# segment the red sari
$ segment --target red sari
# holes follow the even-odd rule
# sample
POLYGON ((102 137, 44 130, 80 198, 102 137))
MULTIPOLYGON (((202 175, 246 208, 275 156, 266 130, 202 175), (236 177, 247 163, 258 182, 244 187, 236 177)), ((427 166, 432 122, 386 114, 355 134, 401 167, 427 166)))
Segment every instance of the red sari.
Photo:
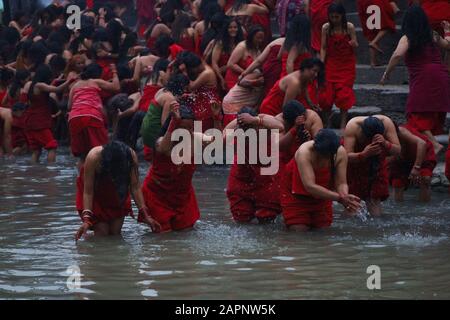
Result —
MULTIPOLYGON (((281 189, 281 204, 284 221, 287 226, 299 225, 303 225, 314 228, 320 228, 329 227, 332 223, 333 218, 332 201, 320 199, 313 197, 304 187, 296 161, 293 158, 286 167, 282 178, 281 189)), ((331 173, 329 167, 314 169, 315 179, 316 184, 328 189, 332 181, 331 173)))
POLYGON ((149 108, 150 104, 154 98, 156 94, 161 88, 160 86, 148 84, 144 87, 143 91, 139 104, 138 110, 140 111, 147 112, 149 108))
MULTIPOLYGON (((298 55, 294 62, 294 67, 293 71, 301 70, 300 69, 301 63, 306 59, 311 58, 313 58, 312 57, 311 53, 307 52, 306 52, 302 54, 298 55)), ((287 75, 287 70, 286 65, 287 67, 287 62, 289 54, 289 52, 283 52, 282 55, 282 69, 280 77, 283 77, 287 75)))
MULTIPOLYGON (((283 104, 285 96, 285 92, 280 88, 280 84, 281 78, 275 84, 266 96, 262 102, 260 108, 260 113, 276 116, 282 112, 283 104)), ((302 95, 300 95, 295 99, 301 102, 304 100, 302 95)))
POLYGON ((392 7, 390 3, 393 0, 357 0, 358 12, 360 19, 364 35, 368 41, 372 41, 377 35, 380 30, 389 30, 392 32, 396 32, 396 27, 394 17, 394 12, 392 7), (376 29, 376 28, 372 30, 367 27, 367 20, 373 15, 367 13, 367 8, 372 5, 376 5, 380 8, 381 20, 381 29, 376 29))
MULTIPOLYGON (((403 188, 409 186, 409 176, 415 162, 417 154, 417 150, 416 146, 406 145, 401 145, 401 159, 393 161, 389 165, 389 180, 392 186, 398 188, 403 188)), ((431 141, 424 135, 420 133, 415 129, 407 126, 403 126, 414 135, 426 142, 426 154, 420 170, 420 177, 431 177, 434 169, 437 163, 433 145, 431 141)))
POLYGON ((280 78, 281 70, 282 66, 280 61, 278 58, 278 53, 282 46, 280 45, 273 45, 270 49, 267 58, 263 64, 262 69, 264 80, 264 96, 268 94, 270 90, 274 85, 280 78))
MULTIPOLYGON (((181 230, 193 227, 195 223, 200 217, 200 213, 197 202, 194 189, 192 185, 192 178, 195 171, 195 164, 186 164, 176 165, 172 162, 171 158, 158 152, 154 152, 153 164, 142 186, 142 190, 147 208, 151 217, 160 223, 162 228, 160 232, 165 232, 175 230, 181 230)), ((138 220, 142 220, 141 216, 138 220)))
POLYGON ((24 113, 21 117, 17 117, 13 115, 13 119, 11 129, 11 142, 13 149, 19 147, 21 147, 28 144, 27 141, 25 131, 26 127, 25 116, 24 113))
POLYGON ((52 131, 53 123, 51 109, 49 105, 49 98, 48 94, 41 93, 32 97, 29 108, 26 111, 25 126, 26 124, 26 135, 31 150, 36 151, 40 150, 43 148, 47 150, 56 149, 58 145, 56 140, 54 139, 52 131))
POLYGON ((331 110, 334 103, 340 110, 348 110, 354 106, 356 99, 353 89, 353 87, 356 77, 356 57, 353 47, 348 43, 351 39, 349 35, 345 34, 334 34, 328 36, 325 68, 326 82, 326 102, 321 107, 326 110, 331 110))
MULTIPOLYGON (((240 74, 235 73, 234 71, 228 68, 225 77, 225 81, 228 89, 231 89, 238 81, 240 74)), ((248 67, 253 63, 253 59, 250 55, 245 58, 240 60, 239 62, 239 66, 244 70, 248 67)))
POLYGON ((321 46, 321 40, 322 28, 325 23, 328 22, 328 9, 329 5, 334 1, 332 0, 311 0, 310 3, 311 25, 312 29, 312 43, 311 45, 314 50, 320 52, 321 46))
POLYGON ((237 156, 235 156, 234 163, 231 168, 228 180, 227 195, 230 205, 230 209, 234 220, 240 222, 250 222, 253 218, 266 219, 275 219, 281 210, 279 203, 279 187, 278 174, 272 175, 262 175, 261 170, 262 166, 258 164, 237 164, 237 156))
POLYGON ((178 43, 178 45, 184 49, 184 50, 189 51, 194 53, 198 52, 196 50, 196 46, 194 38, 186 34, 182 36, 178 43))
MULTIPOLYGON (((101 222, 107 223, 113 220, 133 215, 131 204, 131 198, 129 193, 122 204, 119 195, 110 176, 99 174, 95 175, 94 191, 92 209, 95 217, 94 224, 101 222)), ((80 174, 77 180, 76 207, 80 217, 84 209, 83 197, 84 193, 84 166, 80 169, 80 174)))
POLYGON ((426 131, 430 131, 435 135, 442 134, 445 121, 446 113, 450 111, 450 79, 447 68, 442 62, 439 49, 433 44, 429 44, 418 52, 406 54, 405 59, 406 66, 408 67, 410 92, 407 99, 406 110, 408 121, 408 125, 416 129, 421 132, 426 131))
POLYGON ((202 126, 203 132, 209 129, 214 128, 214 123, 213 114, 211 108, 211 104, 221 104, 221 100, 218 95, 217 88, 211 88, 206 86, 202 86, 187 97, 185 101, 188 107, 192 109, 195 115, 195 120, 202 121, 202 126))

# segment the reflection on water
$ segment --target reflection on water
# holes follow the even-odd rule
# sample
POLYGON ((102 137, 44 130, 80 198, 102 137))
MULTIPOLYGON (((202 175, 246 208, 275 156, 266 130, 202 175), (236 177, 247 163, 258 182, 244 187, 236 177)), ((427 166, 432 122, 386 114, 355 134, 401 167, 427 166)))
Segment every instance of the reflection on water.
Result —
MULTIPOLYGON (((405 204, 395 205, 389 200, 385 205, 387 215, 383 218, 364 222, 358 219, 347 219, 341 216, 341 209, 337 207, 334 225, 329 230, 304 234, 289 233, 284 229, 281 219, 271 226, 240 226, 232 222, 224 192, 228 170, 223 167, 205 167, 198 170, 194 181, 203 218, 192 232, 155 235, 128 217, 123 230, 123 237, 107 239, 88 239, 75 245, 73 237, 80 222, 75 210, 75 161, 67 155, 60 156, 56 165, 48 166, 42 165, 30 166, 27 159, 19 159, 17 164, 0 162, 0 298, 69 299, 233 299, 388 298, 450 298, 450 269, 449 230, 450 200, 447 195, 434 193, 432 203, 428 205, 418 204, 415 192, 409 192, 405 204), (380 265, 382 289, 374 292, 366 288, 367 277, 366 270, 369 265, 380 265), (81 287, 71 291, 67 286, 67 268, 78 265, 81 273, 81 287)), ((145 176, 147 165, 141 164, 141 176, 145 176)))

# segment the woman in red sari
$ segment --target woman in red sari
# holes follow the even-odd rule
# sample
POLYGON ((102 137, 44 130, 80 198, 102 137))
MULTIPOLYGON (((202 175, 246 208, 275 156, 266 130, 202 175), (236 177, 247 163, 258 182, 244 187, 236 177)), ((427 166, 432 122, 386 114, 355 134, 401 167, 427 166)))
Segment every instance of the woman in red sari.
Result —
POLYGON ((79 167, 81 167, 85 158, 91 149, 98 146, 105 145, 108 141, 108 136, 106 119, 100 94, 101 90, 116 92, 120 90, 120 84, 115 66, 110 66, 113 73, 113 81, 111 82, 100 79, 102 70, 100 66, 96 64, 90 64, 85 68, 81 74, 81 79, 72 88, 69 95, 68 107, 69 117, 69 128, 71 140, 71 150, 73 155, 80 158, 79 167))
POLYGON ((446 113, 450 111, 450 80, 447 68, 442 61, 439 48, 450 49, 450 43, 438 35, 433 33, 422 7, 414 5, 406 11, 402 28, 405 35, 401 38, 397 47, 391 58, 381 82, 383 85, 388 79, 390 74, 398 63, 404 58, 408 68, 410 92, 407 100, 406 109, 408 124, 427 136, 433 144, 437 156, 444 147, 438 143, 434 136, 442 134, 445 121, 446 113))
POLYGON ((354 49, 358 46, 355 28, 352 23, 347 22, 345 8, 340 4, 332 4, 329 7, 328 11, 329 15, 329 21, 323 26, 322 37, 321 60, 325 62, 326 93, 325 104, 321 104, 321 109, 327 112, 326 120, 334 103, 341 111, 341 121, 340 128, 344 129, 347 122, 348 110, 354 106, 356 99, 353 88, 356 77, 356 57, 354 49))
POLYGON ((159 232, 161 225, 151 218, 146 207, 139 183, 138 160, 135 152, 126 145, 117 141, 113 141, 108 144, 93 148, 88 154, 84 165, 77 180, 76 206, 82 221, 82 225, 75 235, 76 242, 89 230, 93 230, 96 236, 116 236, 121 234, 121 230, 126 216, 133 216, 130 193, 131 192, 139 211, 139 221, 147 223, 154 232, 159 232))
POLYGON ((347 167, 348 159, 346 151, 340 144, 338 136, 331 129, 321 129, 313 141, 308 141, 301 146, 295 154, 295 158, 289 162, 283 175, 281 187, 281 202, 284 221, 289 230, 302 232, 329 227, 331 226, 333 219, 333 200, 341 203, 348 212, 356 212, 360 207, 360 200, 357 196, 350 194, 347 182, 347 167))
POLYGON ((238 81, 238 79, 242 72, 261 54, 263 46, 264 40, 264 31, 262 27, 258 26, 253 26, 250 30, 245 41, 240 42, 233 51, 228 61, 227 67, 227 71, 225 77, 225 82, 228 90, 232 88, 238 81))
POLYGON ((46 65, 40 65, 37 69, 32 81, 27 83, 24 88, 24 91, 28 97, 29 107, 26 112, 26 134, 29 145, 32 152, 32 163, 38 162, 43 148, 48 150, 47 162, 56 162, 56 156, 57 142, 53 136, 52 130, 53 126, 53 117, 50 102, 49 93, 60 93, 67 89, 74 79, 69 77, 64 83, 57 87, 50 85, 52 78, 52 70, 46 65))
MULTIPOLYGON (((192 178, 196 168, 195 164, 193 164, 193 154, 182 155, 182 159, 177 158, 175 164, 173 150, 179 143, 172 140, 172 133, 178 129, 183 129, 188 131, 191 138, 195 139, 199 138, 203 139, 203 135, 197 135, 193 133, 193 122, 195 117, 192 111, 188 108, 174 103, 171 107, 171 115, 167 120, 161 131, 162 135, 156 142, 153 160, 153 164, 147 175, 142 187, 142 191, 149 215, 158 222, 161 227, 157 232, 167 232, 185 230, 193 227, 200 217, 200 213, 197 202, 194 189, 192 185, 192 178)), ((138 221, 142 220, 142 216, 140 212, 138 221)))
MULTIPOLYGON (((269 14, 269 10, 267 6, 263 3, 258 1, 248 0, 235 0, 232 5, 230 9, 226 11, 226 15, 235 17, 240 23, 243 27, 244 31, 247 35, 250 33, 250 29, 256 24, 260 24, 261 21, 258 22, 254 20, 256 15, 257 16, 265 15, 269 14)), ((267 24, 267 19, 265 25, 266 26, 262 26, 264 32, 269 26, 270 29, 270 24, 267 24)))
POLYGON ((371 66, 377 66, 377 53, 383 54, 383 52, 379 46, 379 42, 385 37, 388 32, 396 32, 395 15, 399 10, 396 4, 393 0, 357 0, 358 12, 365 37, 369 42, 369 47, 371 66), (368 19, 373 16, 374 12, 367 12, 369 7, 376 5, 380 10, 381 17, 380 15, 381 24, 380 28, 371 29, 368 25, 368 19))
POLYGON ((175 43, 182 47, 185 50, 195 53, 196 51, 194 35, 195 33, 194 28, 191 27, 191 20, 190 16, 185 13, 179 13, 175 19, 172 25, 171 32, 172 38, 174 39, 175 43))
MULTIPOLYGON (((268 175, 261 174, 261 171, 264 167, 258 159, 257 163, 253 164, 248 160, 253 157, 248 152, 257 150, 246 144, 245 149, 245 164, 239 164, 240 157, 236 152, 234 162, 231 168, 227 188, 227 195, 230 205, 230 210, 235 221, 241 223, 250 223, 256 218, 259 223, 263 223, 272 222, 281 211, 279 204, 279 189, 278 174, 268 175)), ((245 107, 239 113, 237 119, 232 121, 225 129, 224 133, 226 142, 230 141, 228 134, 233 133, 235 129, 249 130, 274 129, 283 130, 282 124, 272 116, 262 114, 257 115, 254 109, 245 107)), ((239 153, 244 150, 236 149, 239 153)))
POLYGON ((173 8, 163 7, 155 21, 149 27, 145 32, 146 42, 147 47, 151 50, 153 50, 156 41, 160 35, 171 35, 171 26, 175 19, 175 15, 172 9, 173 8))
POLYGON ((212 51, 211 60, 211 65, 216 73, 221 89, 225 92, 232 88, 227 88, 227 86, 224 78, 225 78, 227 71, 227 65, 229 60, 232 53, 236 47, 244 38, 242 29, 240 25, 235 18, 227 18, 225 21, 222 32, 218 37, 214 44, 212 51))
POLYGON ((190 79, 190 83, 188 87, 190 94, 182 98, 183 102, 194 112, 196 121, 202 121, 202 126, 203 132, 214 127, 218 127, 222 120, 216 117, 213 111, 216 107, 221 105, 221 100, 218 93, 216 75, 213 69, 203 61, 196 55, 187 51, 183 51, 177 58, 175 66, 178 71, 184 74, 190 79))

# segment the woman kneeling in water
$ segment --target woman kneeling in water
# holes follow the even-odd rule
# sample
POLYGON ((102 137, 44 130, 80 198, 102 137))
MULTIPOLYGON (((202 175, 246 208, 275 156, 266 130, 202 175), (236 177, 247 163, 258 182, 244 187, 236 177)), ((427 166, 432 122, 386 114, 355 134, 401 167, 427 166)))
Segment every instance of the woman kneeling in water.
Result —
POLYGON ((88 154, 77 181, 76 206, 83 223, 75 235, 77 241, 90 229, 94 230, 94 234, 102 236, 115 235, 120 235, 125 216, 132 216, 130 191, 139 209, 139 222, 147 223, 155 233, 161 229, 160 224, 149 216, 140 187, 138 169, 138 160, 134 151, 122 142, 113 141, 105 145, 93 148, 88 154))

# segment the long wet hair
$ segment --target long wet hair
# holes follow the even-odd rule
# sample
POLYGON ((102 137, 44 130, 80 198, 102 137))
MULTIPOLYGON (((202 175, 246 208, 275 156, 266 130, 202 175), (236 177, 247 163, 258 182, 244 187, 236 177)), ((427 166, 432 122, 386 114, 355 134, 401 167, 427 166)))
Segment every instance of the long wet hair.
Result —
POLYGON ((328 31, 328 35, 332 35, 334 31, 334 27, 332 23, 331 22, 330 15, 335 13, 340 15, 341 17, 341 27, 344 32, 344 33, 348 33, 348 24, 345 7, 341 4, 332 2, 328 8, 328 18, 329 24, 330 26, 328 31))
POLYGON ((251 50, 255 50, 257 48, 255 47, 254 46, 253 41, 257 33, 262 32, 264 33, 264 30, 262 26, 258 25, 253 25, 248 32, 246 39, 246 44, 247 48, 251 50))
POLYGON ((131 170, 135 167, 131 150, 127 145, 119 141, 114 140, 103 146, 103 149, 101 153, 101 174, 110 176, 117 191, 122 206, 127 197, 129 191, 131 179, 131 170))
POLYGON ((156 39, 153 50, 154 54, 162 58, 168 58, 170 54, 170 46, 174 44, 175 43, 174 39, 170 36, 166 34, 162 34, 156 39))
POLYGON ((174 21, 171 29, 172 33, 171 32, 172 37, 176 43, 179 43, 182 39, 182 37, 187 30, 191 27, 191 21, 190 16, 185 13, 182 13, 178 14, 174 21))
POLYGON ((408 38, 409 46, 408 51, 411 53, 419 51, 427 45, 433 42, 433 33, 427 17, 424 11, 421 7, 422 6, 414 5, 408 8, 404 16, 402 27, 402 31, 404 35, 408 38))
POLYGON ((337 135, 333 130, 329 129, 321 129, 314 138, 314 142, 313 147, 316 152, 320 155, 325 157, 329 157, 330 161, 330 166, 332 175, 336 174, 335 161, 337 152, 340 146, 341 146, 339 137, 337 135))
POLYGON ((208 46, 211 41, 216 40, 220 40, 224 23, 227 18, 222 12, 218 12, 211 17, 210 23, 206 30, 203 34, 200 45, 200 48, 201 52, 204 52, 208 46))
POLYGON ((311 24, 309 18, 304 14, 299 14, 293 18, 289 28, 287 31, 285 40, 283 46, 283 50, 290 51, 292 47, 296 46, 297 47, 305 50, 306 51, 311 51, 311 24))
POLYGON ((158 83, 161 71, 166 72, 170 63, 169 60, 161 58, 156 61, 153 67, 152 71, 148 77, 147 76, 146 83, 148 83, 150 81, 155 84, 158 83))
POLYGON ((237 19, 232 17, 227 17, 224 22, 222 29, 218 38, 219 41, 221 41, 222 47, 223 52, 231 54, 232 50, 233 50, 231 42, 232 40, 231 36, 229 34, 228 29, 231 23, 235 22, 236 23, 238 27, 238 31, 234 42, 236 46, 239 43, 244 40, 244 33, 241 25, 237 19))
MULTIPOLYGON (((51 68, 47 65, 43 64, 37 68, 30 87, 28 93, 28 100, 31 101, 34 95, 34 89, 36 84, 39 83, 44 83, 49 85, 51 83, 53 76, 51 68)), ((44 93, 47 95, 48 97, 48 93, 44 93)))
POLYGON ((183 74, 175 74, 171 75, 164 89, 170 92, 175 96, 179 96, 183 94, 185 92, 185 88, 189 85, 189 79, 183 74))
MULTIPOLYGON (((379 134, 383 135, 385 132, 385 127, 382 121, 376 117, 372 116, 368 116, 363 122, 360 126, 363 133, 365 137, 371 141, 375 135, 379 134)), ((377 175, 379 169, 381 165, 381 161, 378 156, 374 156, 369 159, 369 169, 368 176, 369 186, 368 184, 369 196, 371 193, 372 187, 377 175)))

